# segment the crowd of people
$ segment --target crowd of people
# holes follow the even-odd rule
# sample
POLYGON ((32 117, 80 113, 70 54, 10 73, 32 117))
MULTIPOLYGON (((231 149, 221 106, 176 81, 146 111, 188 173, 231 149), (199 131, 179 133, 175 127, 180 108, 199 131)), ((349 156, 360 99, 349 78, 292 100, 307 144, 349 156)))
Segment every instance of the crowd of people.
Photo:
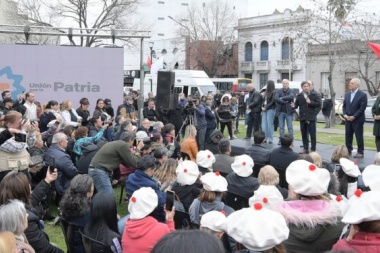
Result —
MULTIPOLYGON (((62 252, 44 231, 44 221, 55 219, 49 209, 54 202, 59 210, 59 220, 64 231, 68 249, 72 252, 323 252, 380 252, 380 231, 377 225, 380 221, 380 173, 380 153, 376 154, 375 163, 360 169, 351 159, 353 133, 357 137, 358 153, 353 157, 362 158, 364 154, 362 106, 366 104, 366 95, 359 90, 359 79, 352 79, 350 85, 352 92, 347 94, 343 103, 343 113, 346 120, 346 144, 336 146, 328 162, 316 150, 316 115, 321 109, 326 113, 326 106, 319 93, 313 90, 311 81, 301 82, 301 94, 295 95, 289 87, 289 80, 283 80, 283 89, 275 90, 274 81, 268 81, 265 92, 261 93, 251 84, 247 85, 247 93, 209 94, 200 98, 180 94, 177 106, 163 114, 156 108, 154 95, 150 93, 142 109, 142 118, 138 116, 139 92, 135 91, 124 97, 124 103, 114 108, 110 99, 98 99, 91 114, 89 98, 82 98, 76 110, 70 100, 59 101, 52 100, 42 105, 34 100, 40 95, 28 92, 13 100, 8 92, 3 92, 0 140, 0 252, 62 252), (231 141, 238 132, 239 120, 245 118, 246 138, 253 139, 253 145, 237 156, 231 156, 231 141), (300 154, 293 151, 292 110, 299 108, 303 150, 300 154), (128 216, 118 217, 114 188, 124 184, 128 203, 128 216), (272 144, 274 140, 275 116, 280 130, 279 147, 269 150, 264 143, 272 144), (177 214, 188 218, 188 231, 175 230, 180 226, 177 214), (244 199, 241 205, 234 205, 235 198, 244 199), (229 139, 222 134, 227 126, 229 139), (285 134, 285 121, 289 130, 285 134)), ((379 98, 372 109, 376 125, 380 123, 379 98)))

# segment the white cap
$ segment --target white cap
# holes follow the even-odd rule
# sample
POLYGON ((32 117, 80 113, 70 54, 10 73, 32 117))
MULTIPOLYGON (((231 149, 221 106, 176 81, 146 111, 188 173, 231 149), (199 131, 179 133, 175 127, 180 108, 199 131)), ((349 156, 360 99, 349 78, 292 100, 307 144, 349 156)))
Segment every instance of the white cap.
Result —
POLYGON ((337 196, 333 194, 330 194, 330 196, 336 206, 339 208, 340 212, 340 217, 343 217, 347 210, 348 206, 347 202, 348 202, 347 198, 343 195, 339 195, 337 196))
POLYGON ((129 199, 128 210, 130 214, 130 218, 133 219, 141 219, 149 215, 157 207, 158 203, 158 197, 155 191, 150 187, 141 187, 141 188, 137 190, 133 193, 131 198, 129 199))
POLYGON ((348 209, 343 218, 342 222, 349 224, 359 224, 366 221, 375 221, 380 220, 380 191, 374 191, 366 192, 362 193, 360 189, 355 192, 355 196, 351 197, 348 203, 348 209))
POLYGON ((255 203, 253 206, 236 211, 227 217, 227 234, 238 242, 244 245, 247 249, 258 251, 263 251, 272 248, 288 239, 289 233, 289 229, 283 216, 279 213, 263 207, 262 203, 255 203))
POLYGON ((196 163, 200 166, 206 168, 211 168, 213 164, 214 162, 215 164, 215 158, 212 152, 208 150, 201 150, 203 151, 199 151, 196 156, 196 163))
POLYGON ((236 156, 234 162, 231 166, 232 169, 238 176, 243 177, 249 177, 253 173, 253 169, 254 163, 253 159, 249 156, 245 154, 244 155, 236 156))
POLYGON ((254 195, 250 198, 249 199, 249 206, 253 206, 253 204, 257 202, 261 203, 264 207, 272 209, 275 204, 279 202, 283 201, 283 197, 279 190, 278 190, 276 186, 272 185, 260 185, 260 186, 255 192, 254 190, 254 195))
POLYGON ((372 164, 372 165, 367 166, 364 170, 362 174, 362 177, 365 185, 371 189, 373 191, 380 191, 380 166, 372 164))
POLYGON ((288 183, 297 194, 308 196, 315 196, 323 194, 327 192, 328 187, 330 180, 330 175, 327 169, 319 168, 315 165, 307 161, 303 160, 296 160, 290 164, 286 170, 286 179, 288 183))
POLYGON ((361 173, 358 167, 357 162, 354 162, 348 159, 344 158, 340 158, 339 162, 344 172, 349 176, 357 178, 361 173))
POLYGON ((177 165, 176 172, 177 177, 176 180, 179 184, 184 185, 190 185, 194 184, 199 176, 199 170, 198 165, 194 162, 190 160, 186 160, 177 165))
POLYGON ((211 211, 204 214, 203 214, 201 218, 200 225, 202 227, 204 227, 216 232, 225 232, 227 231, 226 218, 225 214, 221 211, 211 211))
POLYGON ((227 191, 227 187, 228 185, 227 181, 224 177, 220 175, 219 171, 215 171, 217 172, 209 172, 202 176, 201 179, 201 180, 203 184, 203 188, 208 191, 223 192, 227 191))

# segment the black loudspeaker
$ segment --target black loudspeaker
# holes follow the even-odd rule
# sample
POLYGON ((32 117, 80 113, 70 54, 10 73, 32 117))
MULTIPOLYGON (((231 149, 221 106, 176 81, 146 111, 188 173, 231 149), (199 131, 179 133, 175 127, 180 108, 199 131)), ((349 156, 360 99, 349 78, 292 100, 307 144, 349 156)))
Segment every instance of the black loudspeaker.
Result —
POLYGON ((161 110, 174 109, 178 102, 178 95, 177 97, 177 101, 173 101, 175 100, 174 92, 175 78, 175 72, 169 71, 158 71, 157 79, 156 106, 158 108, 161 110))

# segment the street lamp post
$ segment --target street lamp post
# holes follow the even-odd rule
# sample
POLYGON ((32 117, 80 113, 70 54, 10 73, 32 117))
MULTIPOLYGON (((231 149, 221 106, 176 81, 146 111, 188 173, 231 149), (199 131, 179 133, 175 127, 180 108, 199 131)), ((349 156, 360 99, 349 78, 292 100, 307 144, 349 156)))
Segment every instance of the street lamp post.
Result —
MULTIPOLYGON (((154 42, 149 42, 150 53, 151 65, 150 72, 151 74, 151 70, 153 62, 153 50, 154 42)), ((152 85, 153 87, 152 81, 152 77, 150 80, 151 91, 151 93, 153 89, 152 85)))

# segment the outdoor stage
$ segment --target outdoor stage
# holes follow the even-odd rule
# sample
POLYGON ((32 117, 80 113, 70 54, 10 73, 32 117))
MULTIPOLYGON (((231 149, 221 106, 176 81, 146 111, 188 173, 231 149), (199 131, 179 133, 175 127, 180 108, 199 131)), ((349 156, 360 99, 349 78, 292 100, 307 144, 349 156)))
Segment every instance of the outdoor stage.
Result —
MULTIPOLYGON (((249 147, 253 144, 253 140, 239 139, 230 140, 232 151, 231 156, 235 156, 238 155, 243 154, 245 149, 249 147)), ((360 168, 362 169, 368 165, 373 163, 376 152, 375 150, 364 150, 364 158, 358 159, 352 158, 351 161, 357 161, 360 168)), ((329 162, 331 157, 334 147, 336 146, 317 143, 316 151, 321 155, 323 160, 329 162)), ((278 143, 278 138, 274 138, 273 144, 262 144, 270 150, 280 147, 277 143, 278 143)), ((293 151, 299 153, 304 148, 301 148, 302 142, 300 141, 294 141, 293 151)), ((354 149, 353 156, 357 153, 354 149)))

